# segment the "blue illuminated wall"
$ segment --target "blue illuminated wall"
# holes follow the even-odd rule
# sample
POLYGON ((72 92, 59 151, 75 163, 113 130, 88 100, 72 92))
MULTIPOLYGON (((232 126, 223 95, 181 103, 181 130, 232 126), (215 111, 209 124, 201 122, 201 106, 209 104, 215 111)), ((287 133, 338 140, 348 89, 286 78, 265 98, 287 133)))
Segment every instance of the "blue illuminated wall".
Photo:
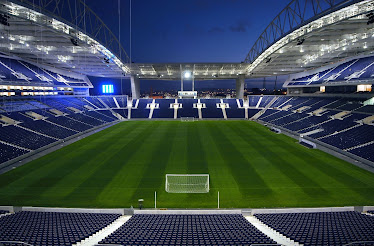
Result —
POLYGON ((89 77, 90 80, 94 88, 90 88, 90 95, 96 96, 101 95, 130 95, 131 93, 130 80, 128 79, 122 79, 122 82, 120 79, 112 78, 93 77, 89 77), (112 88, 103 87, 108 85, 112 85, 112 88))

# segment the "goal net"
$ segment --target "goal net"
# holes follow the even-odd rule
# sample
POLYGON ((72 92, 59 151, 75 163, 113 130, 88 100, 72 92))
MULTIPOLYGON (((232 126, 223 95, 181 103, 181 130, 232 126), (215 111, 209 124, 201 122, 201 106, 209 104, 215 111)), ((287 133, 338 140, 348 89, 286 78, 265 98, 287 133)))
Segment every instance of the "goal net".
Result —
POLYGON ((195 118, 194 117, 182 117, 180 118, 182 122, 193 121, 191 122, 195 121, 195 118))
POLYGON ((166 174, 166 179, 165 188, 166 192, 171 193, 208 193, 209 191, 209 174, 166 174))

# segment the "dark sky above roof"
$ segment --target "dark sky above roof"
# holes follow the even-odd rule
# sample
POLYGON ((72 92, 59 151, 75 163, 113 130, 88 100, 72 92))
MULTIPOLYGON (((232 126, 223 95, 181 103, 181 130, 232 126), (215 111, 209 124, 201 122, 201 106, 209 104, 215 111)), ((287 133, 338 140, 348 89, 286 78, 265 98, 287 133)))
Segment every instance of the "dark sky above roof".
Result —
MULTIPOLYGON (((179 63, 192 62, 240 62, 244 60, 251 47, 273 18, 288 4, 290 0, 168 0, 131 0, 131 24, 131 59, 137 63, 162 63, 175 62, 179 63)), ((94 10, 113 32, 117 37, 121 29, 121 42, 130 57, 130 0, 87 0, 86 4, 94 10), (120 23, 119 20, 118 7, 120 4, 120 23)))

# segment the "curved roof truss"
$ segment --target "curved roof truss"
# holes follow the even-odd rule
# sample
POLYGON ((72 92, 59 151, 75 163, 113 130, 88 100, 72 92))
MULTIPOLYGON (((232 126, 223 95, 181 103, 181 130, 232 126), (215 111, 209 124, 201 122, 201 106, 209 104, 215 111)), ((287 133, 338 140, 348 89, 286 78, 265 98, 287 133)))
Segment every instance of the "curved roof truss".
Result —
POLYGON ((273 21, 262 34, 250 51, 245 61, 250 64, 247 73, 253 77, 269 76, 277 74, 288 74, 302 71, 306 69, 311 69, 323 65, 327 60, 323 58, 328 56, 328 62, 334 62, 338 59, 343 59, 344 57, 351 56, 350 52, 357 54, 361 52, 370 50, 367 44, 371 43, 372 31, 371 26, 366 25, 367 19, 366 15, 374 10, 374 0, 316 0, 312 1, 304 0, 293 0, 273 21), (361 49, 351 44, 357 44, 362 42, 361 49), (307 19, 306 21, 307 16, 314 16, 307 19))

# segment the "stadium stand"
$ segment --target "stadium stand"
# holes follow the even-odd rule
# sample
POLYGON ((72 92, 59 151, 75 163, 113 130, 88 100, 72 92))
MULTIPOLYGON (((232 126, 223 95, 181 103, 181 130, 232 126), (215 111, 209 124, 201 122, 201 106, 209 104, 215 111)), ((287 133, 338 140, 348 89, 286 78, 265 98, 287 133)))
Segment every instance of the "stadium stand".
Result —
POLYGON ((22 149, 11 146, 0 142, 0 163, 3 162, 5 162, 11 160, 28 152, 27 150, 22 149))
POLYGON ((51 138, 43 136, 16 126, 2 126, 0 129, 0 140, 17 146, 31 150, 35 150, 49 144, 53 143, 55 140, 51 138))
POLYGON ((79 213, 38 212, 22 211, 11 215, 0 217, 0 241, 19 241, 35 245, 43 245, 47 246, 53 245, 57 246, 66 245, 71 245, 81 241, 103 228, 107 226, 120 217, 120 214, 79 213))
POLYGON ((201 103, 205 103, 206 107, 207 108, 202 109, 202 117, 205 118, 215 118, 220 119, 218 118, 223 118, 223 113, 221 108, 217 108, 216 104, 218 103, 222 103, 220 99, 201 99, 200 101, 201 103))
POLYGON ((2 81, 5 82, 20 81, 28 83, 35 83, 40 85, 71 86, 76 86, 78 85, 83 86, 87 86, 87 83, 83 80, 72 78, 65 75, 60 74, 40 68, 27 62, 18 60, 12 58, 0 56, 0 73, 2 77, 2 81))
POLYGON ((96 107, 97 108, 106 108, 103 103, 100 102, 97 97, 86 97, 80 100, 88 102, 91 105, 96 107))
POLYGON ((358 111, 363 108, 357 99, 343 98, 322 98, 300 97, 292 97, 286 96, 284 97, 278 97, 271 107, 259 117, 259 120, 282 127, 299 134, 304 134, 309 133, 308 136, 332 146, 339 148, 368 160, 373 160, 367 150, 371 147, 365 147, 370 145, 365 145, 371 142, 374 136, 374 126, 360 123, 365 118, 371 114, 358 111), (323 109, 319 114, 313 112, 323 109), (342 112, 346 112, 343 116, 339 116, 342 112))
POLYGON ((117 102, 120 108, 126 108, 127 106, 127 96, 117 96, 113 98, 117 101, 117 102))
POLYGON ((374 56, 370 56, 368 57, 356 58, 329 69, 327 69, 321 72, 309 75, 305 77, 297 78, 293 79, 289 85, 313 85, 317 84, 337 82, 344 81, 356 81, 373 78, 374 70, 374 56))
MULTIPOLYGON (((25 112, 16 112, 18 113, 13 113, 7 116, 22 123, 19 124, 19 125, 31 130, 35 132, 38 132, 45 135, 60 139, 64 139, 75 134, 76 134, 76 132, 59 126, 48 122, 43 120, 37 120, 33 119, 25 114, 25 112)), ((44 113, 40 110, 33 110, 33 112, 37 113, 40 115, 44 115, 44 113)))
MULTIPOLYGON (((29 152, 41 148, 59 140, 63 140, 76 134, 102 125, 111 122, 118 120, 103 104, 99 104, 98 98, 54 97, 35 97, 22 99, 4 98, 0 104, 1 112, 0 117, 8 119, 14 123, 9 123, 2 122, 0 129, 0 139, 2 148, 0 154, 1 158, 0 163, 5 162, 29 152), (102 107, 95 110, 88 110, 85 105, 95 106, 88 101, 93 102, 102 107), (49 110, 56 109, 62 113, 62 115, 55 115, 49 110)), ((124 97, 122 103, 128 98, 124 97)))
POLYGON ((224 103, 228 103, 230 108, 226 109, 226 113, 228 118, 245 118, 245 110, 244 108, 239 108, 238 105, 237 100, 239 101, 239 103, 240 107, 243 107, 243 100, 241 99, 224 99, 223 100, 224 103))
MULTIPOLYGON (((149 117, 150 109, 147 109, 147 104, 152 103, 152 99, 138 99, 139 101, 137 107, 138 108, 132 108, 131 111, 131 118, 147 118, 149 117)), ((137 105, 136 104, 136 100, 134 98, 133 102, 133 106, 137 105)))
POLYGON ((354 154, 363 158, 371 161, 374 162, 374 156, 373 154, 374 144, 373 142, 369 144, 364 146, 360 146, 356 148, 349 150, 348 151, 353 154, 354 154))
POLYGON ((256 107, 258 103, 261 98, 261 96, 248 96, 248 99, 249 107, 256 107))
MULTIPOLYGON (((374 137, 374 126, 362 123, 363 119, 373 115, 373 105, 362 106, 362 100, 347 98, 295 97, 290 96, 248 96, 249 109, 245 109, 243 99, 200 99, 200 103, 205 104, 206 108, 201 109, 203 119, 216 118, 224 118, 224 112, 228 119, 245 119, 245 110, 248 110, 248 118, 255 116, 259 111, 263 111, 258 119, 266 123, 270 123, 298 134, 306 134, 312 138, 368 160, 372 161, 373 159, 370 153, 371 142, 374 137), (230 107, 223 109, 216 107, 222 102, 230 107)), ((127 96, 76 97, 72 96, 58 97, 51 96, 49 97, 4 98, 0 105, 0 114, 17 122, 17 127, 3 123, 0 129, 5 133, 0 136, 0 141, 11 144, 1 153, 4 157, 2 161, 8 160, 30 150, 38 149, 51 143, 119 119, 113 113, 119 113, 124 119, 128 119, 128 108, 122 106, 127 106, 127 96), (38 114, 41 118, 33 118, 30 113, 38 114), (15 150, 14 156, 8 151, 15 150)), ((175 99, 155 99, 155 103, 158 107, 153 110, 152 119, 174 118, 174 108, 170 108, 171 104, 175 103, 175 99)), ((142 118, 148 118, 151 110, 146 106, 152 103, 153 99, 132 100, 131 119, 142 118)), ((192 117, 199 118, 198 109, 192 106, 199 101, 195 99, 178 99, 178 103, 182 104, 182 108, 177 109, 178 117, 192 117)))
POLYGON ((278 232, 293 240, 305 245, 342 245, 354 242, 363 241, 374 241, 374 217, 361 214, 357 212, 317 212, 315 213, 290 213, 268 214, 255 214, 255 217, 278 232))
POLYGON ((159 104, 159 109, 155 109, 153 113, 153 117, 151 118, 174 118, 174 108, 170 108, 170 104, 173 104, 175 101, 175 99, 156 99, 154 103, 159 104))
POLYGON ((100 97, 101 100, 110 108, 118 108, 114 100, 114 97, 100 97))
POLYGON ((100 244, 144 245, 229 245, 276 244, 273 240, 269 238, 246 220, 242 215, 236 214, 194 215, 148 215, 136 214, 117 230, 99 243, 100 244))
POLYGON ((197 108, 193 108, 193 104, 198 102, 198 100, 196 99, 179 99, 178 102, 182 104, 182 108, 179 108, 178 111, 178 118, 183 117, 190 117, 199 118, 198 111, 198 109, 197 108))

